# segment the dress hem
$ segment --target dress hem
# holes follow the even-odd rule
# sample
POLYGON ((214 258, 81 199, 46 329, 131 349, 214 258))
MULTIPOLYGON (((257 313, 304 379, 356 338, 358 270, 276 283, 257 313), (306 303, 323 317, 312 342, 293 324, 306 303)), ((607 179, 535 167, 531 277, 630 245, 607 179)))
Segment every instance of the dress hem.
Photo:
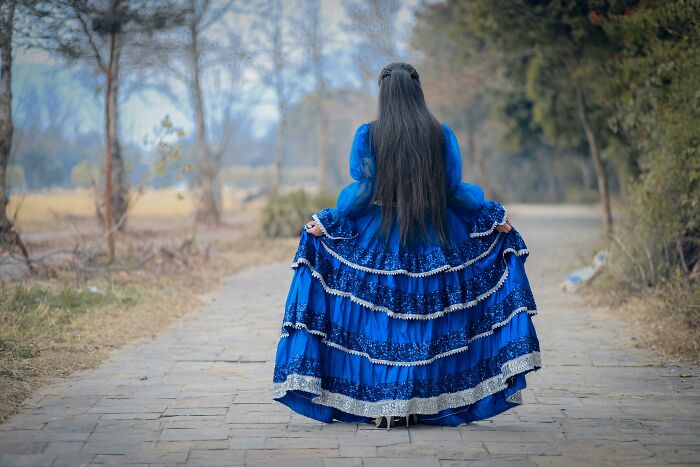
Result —
MULTIPOLYGON (((510 360, 501 365, 501 373, 481 382, 474 387, 451 393, 446 393, 427 398, 415 398, 403 400, 362 401, 342 394, 332 392, 322 388, 322 379, 318 377, 298 374, 288 374, 284 382, 273 383, 272 395, 275 400, 284 398, 290 391, 298 391, 317 395, 309 399, 312 403, 333 408, 351 415, 368 417, 389 416, 406 416, 410 414, 420 414, 427 415, 436 414, 444 410, 462 407, 472 404, 484 398, 505 390, 509 387, 508 380, 514 376, 541 368, 541 355, 539 351, 535 351, 510 360)), ((515 404, 521 403, 520 390, 507 397, 508 402, 515 404)))

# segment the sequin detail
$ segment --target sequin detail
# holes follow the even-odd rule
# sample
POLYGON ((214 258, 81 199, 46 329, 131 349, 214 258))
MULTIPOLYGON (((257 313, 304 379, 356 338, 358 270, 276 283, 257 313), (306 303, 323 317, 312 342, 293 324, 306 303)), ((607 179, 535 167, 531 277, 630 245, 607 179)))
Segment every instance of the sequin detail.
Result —
POLYGON ((321 374, 322 369, 318 361, 309 357, 299 356, 292 359, 285 365, 276 365, 273 378, 273 382, 282 382, 291 374, 303 374, 320 377, 323 381, 323 389, 343 394, 360 400, 371 401, 376 401, 384 399, 409 399, 413 397, 419 397, 426 398, 461 389, 473 387, 480 382, 490 378, 501 372, 500 368, 509 361, 517 357, 528 353, 539 352, 539 343, 536 337, 532 335, 527 335, 507 342, 493 357, 480 360, 475 367, 449 374, 445 374, 433 379, 412 379, 401 382, 389 382, 372 385, 321 374))
MULTIPOLYGON (((366 386, 355 382, 301 373, 286 372, 281 380, 282 372, 276 373, 272 391, 274 398, 281 398, 289 391, 301 391, 319 395, 311 400, 315 403, 328 406, 354 415, 373 417, 384 415, 406 415, 410 413, 427 414, 436 414, 446 409, 461 407, 474 403, 488 396, 507 389, 509 379, 518 374, 538 369, 542 366, 540 353, 538 348, 526 353, 514 354, 505 360, 497 358, 492 364, 500 363, 495 374, 484 367, 483 362, 477 367, 466 372, 450 375, 439 380, 382 385, 378 387, 367 390, 366 386), (435 395, 422 395, 426 391, 416 389, 416 385, 422 388, 438 387, 442 389, 435 395), (369 394, 375 398, 366 398, 369 394), (376 398, 382 395, 388 396, 376 398)), ((519 403, 519 393, 510 396, 510 402, 519 403)), ((511 352, 506 352, 498 355, 506 356, 511 352)))
POLYGON ((334 215, 333 209, 325 208, 312 216, 314 220, 316 220, 319 226, 326 237, 333 240, 348 240, 357 237, 357 233, 353 233, 352 228, 348 225, 347 221, 342 220, 340 216, 334 215))
MULTIPOLYGON (((475 238, 487 236, 493 233, 497 225, 501 225, 505 223, 507 216, 507 209, 499 203, 492 201, 488 201, 479 209, 476 218, 469 227, 474 231, 469 234, 469 238, 475 238)), ((335 212, 335 209, 329 208, 324 208, 313 216, 320 226, 326 237, 332 240, 347 240, 355 238, 358 234, 354 232, 350 224, 335 212)), ((398 261, 402 264, 406 264, 406 257, 403 257, 398 261)), ((449 248, 445 249, 446 257, 450 257, 449 248)), ((411 256, 410 253, 404 256, 411 256)), ((372 203, 378 205, 378 202, 372 203)), ((359 245, 352 245, 356 247, 359 245)))
MULTIPOLYGON (((335 241, 331 239, 322 238, 318 240, 328 252, 347 265, 356 269, 363 271, 389 275, 402 274, 415 277, 423 277, 442 272, 461 269, 488 255, 496 245, 500 237, 500 232, 493 238, 488 236, 465 240, 454 247, 440 247, 427 253, 418 254, 410 251, 403 251, 399 253, 385 250, 376 250, 346 241, 335 241)), ((304 256, 304 250, 310 246, 304 244, 304 235, 296 256, 304 256)))
POLYGON ((307 304, 290 304, 286 309, 283 322, 281 337, 288 337, 288 329, 303 329, 322 338, 323 343, 343 351, 368 358, 372 363, 401 366, 427 365, 438 359, 467 350, 471 342, 493 334, 494 330, 507 324, 517 314, 523 312, 533 315, 537 313, 534 298, 529 288, 519 287, 514 290, 501 302, 486 309, 480 318, 469 323, 466 329, 462 329, 438 336, 426 342, 397 342, 377 341, 333 323, 327 315, 313 312, 307 304))
POLYGON ((477 220, 475 228, 480 229, 476 232, 470 233, 471 238, 483 237, 492 234, 498 225, 502 225, 506 222, 507 216, 507 212, 506 208, 499 204, 499 203, 486 203, 481 210, 486 211, 486 216, 481 217, 477 220), (489 228, 485 230, 479 230, 483 229, 484 223, 492 222, 489 228))
POLYGON ((327 293, 347 297, 357 303, 374 310, 386 312, 389 316, 405 319, 432 319, 453 311, 470 307, 487 297, 503 285, 508 275, 508 267, 504 256, 510 252, 518 256, 527 256, 528 250, 517 250, 507 248, 502 251, 502 258, 496 261, 479 276, 473 277, 456 284, 447 285, 441 289, 423 294, 413 294, 372 281, 360 278, 352 271, 337 267, 323 254, 309 254, 312 260, 302 257, 297 258, 291 267, 296 268, 303 264, 311 270, 312 274, 322 285, 327 293))
POLYGON ((352 241, 329 239, 325 237, 315 237, 303 231, 293 263, 302 258, 318 257, 321 253, 317 245, 319 244, 331 255, 346 265, 357 270, 385 275, 393 275, 402 274, 413 277, 424 277, 443 272, 458 271, 486 257, 501 243, 506 247, 516 250, 528 250, 519 233, 514 228, 506 235, 496 232, 492 235, 468 239, 452 247, 440 247, 427 253, 420 254, 408 251, 393 252, 382 249, 377 250, 359 245, 352 241))

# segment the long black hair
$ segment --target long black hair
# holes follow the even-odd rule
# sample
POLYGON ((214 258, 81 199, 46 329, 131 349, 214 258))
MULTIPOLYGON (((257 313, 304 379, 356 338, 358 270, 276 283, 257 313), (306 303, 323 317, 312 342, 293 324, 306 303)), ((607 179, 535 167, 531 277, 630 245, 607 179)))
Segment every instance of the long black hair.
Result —
POLYGON ((371 141, 376 155, 376 179, 373 197, 374 201, 381 206, 382 216, 381 230, 385 239, 389 237, 394 222, 398 222, 401 245, 414 246, 420 242, 431 240, 430 225, 438 242, 443 245, 449 242, 446 215, 446 195, 443 150, 444 144, 442 127, 427 107, 418 74, 414 67, 406 63, 391 63, 382 69, 378 79, 379 87, 377 119, 370 126, 371 141))

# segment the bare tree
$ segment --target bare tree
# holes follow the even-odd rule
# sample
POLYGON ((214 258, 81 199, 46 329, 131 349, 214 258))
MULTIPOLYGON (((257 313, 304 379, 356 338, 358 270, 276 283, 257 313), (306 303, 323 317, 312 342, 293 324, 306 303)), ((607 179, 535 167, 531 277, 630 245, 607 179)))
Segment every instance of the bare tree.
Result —
POLYGON ((177 6, 184 14, 183 27, 163 35, 147 45, 150 51, 157 59, 156 64, 163 67, 168 73, 168 77, 174 77, 187 88, 189 94, 193 121, 194 121, 197 168, 195 185, 197 194, 196 221, 208 224, 219 224, 221 219, 221 210, 218 188, 221 155, 219 150, 212 150, 208 126, 208 114, 203 84, 205 73, 212 68, 235 68, 245 56, 238 38, 235 34, 228 33, 225 40, 215 38, 224 33, 216 28, 222 26, 227 14, 236 11, 236 1, 215 2, 208 0, 185 0, 177 6))
POLYGON ((3 2, 0 20, 0 146, 0 230, 4 237, 13 231, 13 226, 6 213, 6 207, 9 201, 7 194, 6 180, 7 176, 6 172, 11 152, 14 127, 12 117, 12 39, 16 8, 16 2, 3 2))
POLYGON ((34 270, 24 243, 15 229, 14 223, 6 211, 9 200, 8 173, 7 169, 12 152, 12 140, 14 133, 14 125, 12 117, 12 55, 16 29, 20 21, 19 14, 32 10, 38 2, 34 1, 25 1, 10 0, 0 2, 0 247, 10 250, 15 246, 20 249, 30 271, 34 270))
MULTIPOLYGON (((55 35, 49 38, 48 47, 57 51, 70 60, 87 66, 92 70, 97 70, 103 81, 105 154, 104 159, 104 196, 103 203, 105 227, 107 234, 110 261, 114 256, 114 225, 118 223, 122 229, 126 226, 124 217, 128 203, 128 186, 119 131, 120 101, 120 79, 124 26, 129 20, 129 7, 128 2, 117 0, 109 0, 109 2, 94 2, 68 1, 62 2, 57 12, 57 19, 63 27, 54 29, 55 35)), ((51 24, 47 29, 52 29, 55 24, 51 24)))
POLYGON ((279 192, 282 182, 282 173, 287 153, 287 136, 289 125, 289 112, 292 93, 288 75, 291 65, 290 50, 285 40, 288 34, 289 22, 284 7, 291 4, 280 0, 261 0, 254 4, 254 19, 251 37, 253 55, 257 57, 254 66, 261 81, 273 91, 275 104, 279 118, 277 129, 273 174, 269 188, 271 196, 276 196, 279 192))
POLYGON ((234 152, 234 147, 241 137, 241 132, 248 127, 251 121, 249 112, 241 104, 239 89, 240 83, 240 62, 230 66, 216 74, 212 94, 217 97, 211 101, 208 120, 210 148, 213 159, 220 171, 224 158, 234 152))
POLYGON ((389 62, 397 60, 399 54, 398 47, 396 23, 401 4, 401 0, 343 0, 343 5, 350 21, 348 27, 361 38, 354 51, 355 60, 359 69, 361 78, 364 86, 368 86, 371 91, 376 85, 376 77, 380 69, 389 62))
POLYGON ((155 30, 163 28, 177 21, 168 1, 124 0, 61 0, 52 2, 51 14, 43 17, 44 25, 44 46, 75 62, 86 65, 101 77, 103 86, 105 151, 104 164, 104 219, 108 246, 109 262, 113 261, 115 245, 114 230, 125 228, 128 205, 128 186, 125 161, 120 140, 120 96, 122 68, 125 50, 130 46, 155 30))
POLYGON ((311 70, 314 82, 314 98, 315 102, 318 145, 318 187, 320 192, 326 191, 328 187, 329 167, 329 130, 328 113, 326 109, 326 96, 327 83, 325 72, 325 64, 324 45, 327 39, 323 33, 323 26, 321 18, 321 12, 322 4, 320 0, 300 0, 300 9, 299 32, 302 46, 305 50, 306 59, 311 70))
POLYGON ((608 175, 601 156, 598 142, 595 133, 590 124, 588 114, 584 91, 581 86, 576 86, 576 101, 577 111, 589 148, 589 153, 595 170, 599 195, 600 196, 603 214, 603 231, 608 239, 613 238, 613 222, 610 192, 609 188, 608 175))
POLYGON ((7 206, 9 201, 7 181, 7 169, 12 149, 12 140, 14 129, 12 111, 12 59, 13 37, 19 1, 3 1, 0 5, 0 246, 10 249, 13 245, 19 247, 30 269, 32 268, 26 248, 19 235, 15 230, 12 220, 7 216, 7 206))
MULTIPOLYGON (((104 112, 105 112, 105 145, 104 174, 105 178, 104 205, 105 230, 107 234, 109 262, 113 262, 115 255, 113 205, 116 214, 121 216, 126 214, 127 202, 126 197, 127 191, 123 160, 118 137, 118 116, 119 62, 121 42, 121 27, 110 27, 106 32, 109 38, 107 58, 100 63, 106 75, 104 112), (116 189, 113 196, 112 188, 114 184, 116 189)), ((115 14, 120 0, 110 0, 110 13, 115 14)))

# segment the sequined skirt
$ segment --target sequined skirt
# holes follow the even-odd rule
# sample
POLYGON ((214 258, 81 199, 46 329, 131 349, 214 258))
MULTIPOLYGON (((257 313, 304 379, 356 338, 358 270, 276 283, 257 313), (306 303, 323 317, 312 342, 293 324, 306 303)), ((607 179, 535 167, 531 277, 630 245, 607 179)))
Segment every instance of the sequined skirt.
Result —
POLYGON ((293 276, 285 307, 273 378, 273 397, 299 413, 320 421, 367 422, 378 416, 417 414, 420 423, 454 426, 490 417, 521 403, 521 390, 526 387, 525 374, 541 367, 538 339, 531 319, 537 308, 523 265, 529 253, 521 236, 514 228, 507 234, 497 232, 496 225, 505 222, 505 210, 499 203, 489 202, 481 210, 464 212, 448 208, 448 225, 452 242, 449 246, 430 244, 408 249, 399 248, 397 228, 390 234, 388 243, 376 235, 382 218, 378 206, 359 218, 350 221, 333 209, 325 209, 315 216, 325 234, 318 238, 303 231, 292 266, 293 276))

